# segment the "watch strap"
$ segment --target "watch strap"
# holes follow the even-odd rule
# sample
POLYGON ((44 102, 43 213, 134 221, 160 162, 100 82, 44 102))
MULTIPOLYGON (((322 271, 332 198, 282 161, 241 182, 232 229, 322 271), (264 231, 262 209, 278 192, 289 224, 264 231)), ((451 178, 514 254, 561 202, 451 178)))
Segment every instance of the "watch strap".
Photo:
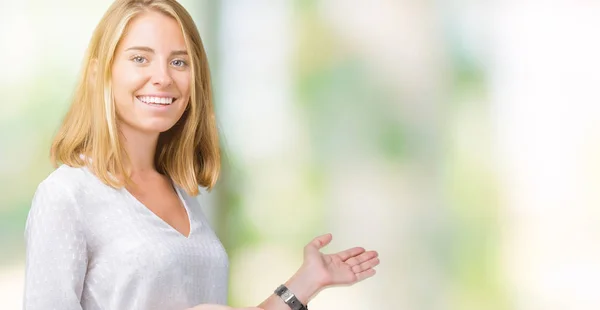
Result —
POLYGON ((303 305, 291 291, 284 285, 281 285, 273 292, 282 299, 292 310, 308 310, 307 306, 303 305))

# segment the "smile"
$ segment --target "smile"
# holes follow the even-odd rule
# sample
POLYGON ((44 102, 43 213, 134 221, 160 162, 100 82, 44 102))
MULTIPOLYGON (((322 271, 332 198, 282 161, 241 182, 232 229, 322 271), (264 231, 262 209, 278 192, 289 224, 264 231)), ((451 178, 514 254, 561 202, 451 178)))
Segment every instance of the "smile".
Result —
POLYGON ((137 96, 136 98, 142 102, 147 104, 150 105, 167 106, 172 104, 176 99, 177 98, 169 97, 148 96, 137 96))

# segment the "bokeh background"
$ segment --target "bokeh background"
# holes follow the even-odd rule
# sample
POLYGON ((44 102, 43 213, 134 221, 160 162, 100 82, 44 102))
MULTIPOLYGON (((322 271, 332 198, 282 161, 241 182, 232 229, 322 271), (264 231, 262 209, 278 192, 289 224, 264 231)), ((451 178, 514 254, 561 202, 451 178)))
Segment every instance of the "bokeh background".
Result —
MULTIPOLYGON (((198 197, 228 251, 231 261, 230 305, 257 305, 292 274, 301 263, 302 246, 315 236, 330 231, 335 237, 326 253, 358 245, 379 251, 382 262, 375 277, 355 286, 324 290, 311 304, 311 309, 398 309, 523 310, 600 309, 600 111, 598 87, 600 83, 599 3, 595 1, 355 0, 181 0, 194 17, 201 32, 211 64, 224 157, 224 171, 215 191, 198 197)), ((38 183, 52 171, 48 157, 50 142, 69 104, 78 70, 92 30, 112 1, 106 0, 0 0, 0 261, 0 309, 21 309, 24 261, 23 229, 32 196, 38 183)))

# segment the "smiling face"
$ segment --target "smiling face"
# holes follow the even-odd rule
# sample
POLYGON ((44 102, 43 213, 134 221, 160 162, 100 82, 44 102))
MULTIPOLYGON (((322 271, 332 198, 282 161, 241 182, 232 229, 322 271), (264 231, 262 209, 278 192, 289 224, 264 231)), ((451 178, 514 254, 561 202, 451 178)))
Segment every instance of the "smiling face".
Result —
POLYGON ((179 24, 175 19, 153 10, 139 15, 130 21, 116 50, 112 70, 112 85, 118 121, 121 131, 135 131, 145 133, 156 134, 169 130, 182 116, 190 99, 191 75, 190 61, 186 48, 184 37, 179 24))

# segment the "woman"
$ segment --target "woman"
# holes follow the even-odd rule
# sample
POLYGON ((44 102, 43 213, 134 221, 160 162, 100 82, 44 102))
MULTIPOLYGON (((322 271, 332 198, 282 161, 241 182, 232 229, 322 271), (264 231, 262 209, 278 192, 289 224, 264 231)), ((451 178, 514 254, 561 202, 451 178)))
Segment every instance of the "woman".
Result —
MULTIPOLYGON (((195 198, 199 185, 211 189, 217 180, 220 160, 207 59, 197 28, 184 8, 173 0, 118 0, 108 10, 95 30, 89 46, 73 102, 53 143, 51 153, 56 169, 37 187, 26 224, 27 255, 24 309, 184 309, 189 308, 209 310, 226 309, 228 269, 228 258, 223 246, 210 228, 195 198)), ((316 238, 304 248, 304 262, 299 271, 258 306, 267 310, 301 309, 321 290, 332 285, 349 285, 374 275, 378 262, 377 253, 356 247, 333 255, 323 255, 319 250, 331 241, 331 234, 316 238)))

